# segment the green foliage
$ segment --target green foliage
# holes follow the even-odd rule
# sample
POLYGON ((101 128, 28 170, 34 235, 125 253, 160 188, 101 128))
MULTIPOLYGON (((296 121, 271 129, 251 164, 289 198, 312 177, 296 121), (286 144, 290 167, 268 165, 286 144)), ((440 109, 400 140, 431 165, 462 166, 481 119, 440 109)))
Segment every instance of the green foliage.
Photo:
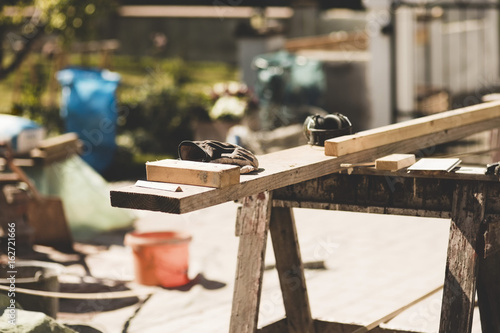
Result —
POLYGON ((20 95, 17 101, 14 101, 11 112, 15 115, 24 116, 44 125, 49 133, 54 133, 56 134, 64 132, 63 122, 59 114, 59 108, 55 105, 47 106, 42 103, 43 97, 50 80, 51 71, 42 58, 38 57, 33 57, 35 60, 31 65, 18 73, 20 76, 20 95))
POLYGON ((120 109, 121 120, 120 133, 126 134, 134 140, 132 145, 138 152, 145 153, 167 154, 177 156, 177 147, 180 141, 191 139, 193 135, 190 124, 192 120, 200 115, 206 114, 206 107, 209 100, 204 94, 191 92, 181 87, 174 86, 158 88, 153 84, 148 91, 143 92, 144 98, 139 101, 131 103, 121 102, 120 109))
POLYGON ((17 33, 24 38, 30 38, 37 30, 41 29, 49 33, 57 32, 63 37, 65 41, 69 41, 75 38, 82 40, 90 40, 96 37, 96 22, 117 9, 117 2, 112 0, 10 0, 0 2, 0 19, 0 26, 16 26, 20 29, 17 33))

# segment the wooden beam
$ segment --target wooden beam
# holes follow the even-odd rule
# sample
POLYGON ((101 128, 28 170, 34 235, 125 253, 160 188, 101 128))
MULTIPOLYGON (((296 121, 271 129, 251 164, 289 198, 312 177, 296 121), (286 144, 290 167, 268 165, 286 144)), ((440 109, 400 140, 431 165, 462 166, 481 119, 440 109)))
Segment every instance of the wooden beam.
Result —
POLYGON ((487 258, 479 258, 479 271, 477 279, 477 285, 478 303, 480 310, 480 315, 482 330, 483 333, 494 332, 498 332, 500 325, 500 273, 500 252, 490 253, 487 258))
POLYGON ((81 150, 81 143, 76 133, 67 133, 62 135, 49 138, 41 141, 38 146, 30 151, 30 157, 37 162, 50 163, 65 159, 75 154, 78 154, 81 150))
POLYGON ((404 213, 409 214, 413 212, 419 216, 438 216, 449 217, 451 210, 454 185, 457 180, 441 180, 421 178, 375 176, 361 175, 332 174, 326 176, 289 186, 273 191, 273 205, 276 205, 278 200, 294 203, 303 208, 318 208, 348 210, 376 213, 404 213))
POLYGON ((421 302, 427 298, 433 295, 439 291, 443 288, 442 284, 441 286, 435 288, 427 293, 397 309, 381 318, 380 318, 369 324, 365 326, 359 328, 351 333, 365 333, 371 331, 380 325, 388 322, 393 319, 400 314, 411 307, 421 302))
POLYGON ((445 275, 445 279, 439 332, 453 333, 458 332, 471 332, 476 286, 476 281, 479 265, 479 259, 482 255, 483 245, 480 235, 480 229, 485 215, 485 188, 484 183, 469 182, 464 184, 457 184, 454 192, 451 223, 445 275))
POLYGON ((500 252, 500 221, 496 220, 498 221, 488 223, 487 229, 484 234, 484 241, 485 245, 484 254, 484 259, 491 255, 493 255, 500 252))
POLYGON ((252 333, 256 331, 257 327, 258 315, 264 269, 267 238, 271 208, 271 193, 267 192, 263 192, 243 199, 243 204, 241 210, 238 215, 237 231, 240 237, 238 253, 238 259, 230 325, 230 332, 247 333, 252 333))
MULTIPOLYGON (((362 327, 364 327, 360 325, 334 322, 330 322, 322 320, 314 320, 314 324, 316 333, 352 333, 353 331, 362 327)), ((285 318, 264 327, 258 330, 257 333, 283 333, 288 332, 287 323, 287 319, 285 318)), ((392 329, 377 327, 370 331, 372 333, 416 333, 415 331, 411 331, 392 329)))
POLYGON ((280 208, 274 207, 271 212, 270 231, 273 246, 276 259, 276 265, 280 282, 286 314, 288 328, 287 332, 292 333, 314 333, 314 327, 308 297, 304 273, 304 268, 302 263, 296 228, 293 213, 291 208, 280 208))
POLYGON ((420 137, 431 134, 449 130, 458 127, 470 125, 479 122, 497 119, 500 119, 500 101, 495 101, 440 113, 429 116, 389 125, 366 131, 354 134, 331 139, 325 141, 325 154, 328 156, 341 156, 390 144, 402 140, 414 139, 418 141, 420 137))

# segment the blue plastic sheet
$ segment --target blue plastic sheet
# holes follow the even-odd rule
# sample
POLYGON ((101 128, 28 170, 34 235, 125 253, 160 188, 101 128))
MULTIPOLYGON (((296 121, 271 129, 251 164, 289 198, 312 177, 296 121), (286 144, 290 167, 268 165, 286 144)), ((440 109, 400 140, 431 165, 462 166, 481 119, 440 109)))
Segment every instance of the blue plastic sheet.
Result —
POLYGON ((4 141, 9 142, 12 148, 15 153, 26 153, 37 146, 39 141, 45 138, 45 129, 41 126, 33 121, 25 118, 11 115, 0 114, 0 141, 4 141))
POLYGON ((62 86, 61 116, 65 122, 66 132, 76 132, 83 143, 82 159, 99 172, 103 172, 111 164, 116 148, 116 130, 117 114, 116 97, 115 93, 120 81, 120 75, 116 73, 105 70, 72 67, 57 72, 57 78, 62 86))

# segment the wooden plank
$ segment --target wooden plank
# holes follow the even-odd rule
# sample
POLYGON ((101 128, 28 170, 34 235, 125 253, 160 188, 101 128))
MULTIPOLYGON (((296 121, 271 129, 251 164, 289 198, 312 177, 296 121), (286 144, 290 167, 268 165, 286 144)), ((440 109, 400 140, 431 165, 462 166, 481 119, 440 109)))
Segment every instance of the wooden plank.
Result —
POLYGON ((220 188, 240 183, 240 170, 239 166, 226 164, 189 161, 169 159, 165 159, 160 161, 148 162, 146 164, 147 181, 151 181, 202 186, 220 188))
POLYGON ((359 328, 351 333, 365 333, 371 331, 380 325, 388 322, 406 310, 438 292, 444 287, 441 285, 418 298, 410 302, 388 314, 383 317, 378 319, 371 323, 365 326, 359 328))
POLYGON ((41 141, 38 146, 30 151, 30 157, 37 161, 41 161, 44 163, 49 163, 68 158, 68 157, 73 155, 79 153, 81 149, 81 144, 76 133, 67 133, 62 135, 49 138, 41 141))
POLYGON ((257 328, 258 314, 264 269, 267 238, 271 208, 271 193, 267 192, 263 192, 256 195, 247 197, 242 200, 242 208, 238 215, 239 221, 238 223, 240 236, 238 254, 238 258, 230 324, 230 332, 239 333, 251 333, 255 332, 257 328))
MULTIPOLYGON (((356 324, 348 324, 344 323, 330 322, 319 320, 314 321, 317 333, 351 333, 357 329, 364 327, 356 324)), ((369 332, 374 333, 416 333, 418 332, 401 330, 376 327, 369 332)))
POLYGON ((362 51, 367 49, 368 41, 365 34, 359 33, 342 33, 338 34, 333 34, 318 36, 312 36, 289 39, 285 42, 285 49, 292 52, 304 49, 315 49, 344 51, 348 50, 353 51, 362 51))
POLYGON ((418 216, 434 216, 438 215, 449 217, 452 207, 453 190, 456 180, 401 177, 391 177, 372 175, 360 175, 333 174, 278 189, 273 191, 273 206, 278 200, 291 202, 291 205, 306 208, 318 208, 376 213, 414 213, 418 216))
POLYGON ((473 124, 478 122, 496 119, 500 117, 500 101, 490 102, 440 113, 429 116, 389 125, 369 130, 354 134, 331 139, 325 141, 325 154, 329 156, 343 156, 349 154, 390 144, 400 140, 405 140, 418 138, 422 136, 473 124))
POLYGON ((312 209, 333 210, 351 212, 377 214, 397 215, 408 216, 450 219, 451 215, 450 212, 438 210, 429 210, 406 208, 382 207, 363 205, 337 204, 334 203, 318 202, 294 201, 282 200, 273 200, 273 206, 278 207, 299 208, 312 209))
MULTIPOLYGON (((344 323, 332 322, 325 321, 321 320, 314 320, 315 332, 318 333, 352 333, 353 331, 362 327, 361 325, 344 323)), ((288 333, 287 319, 285 318, 261 328, 256 332, 261 333, 288 333)), ((377 327, 370 331, 372 333, 418 333, 413 331, 407 331, 377 327)))
POLYGON ((413 139, 403 140, 386 145, 340 157, 324 156, 324 147, 306 146, 301 146, 257 157, 262 170, 257 173, 240 175, 240 185, 217 189, 195 186, 183 186, 183 192, 168 193, 164 191, 149 189, 144 189, 132 186, 110 191, 112 206, 117 207, 149 210, 180 214, 208 207, 247 196, 264 191, 271 190, 319 177, 342 170, 341 163, 353 163, 373 161, 377 158, 394 153, 414 152, 418 151, 422 154, 432 153, 435 145, 455 140, 482 131, 500 126, 500 120, 489 120, 451 129, 413 139))
POLYGON ((270 230, 276 261, 276 265, 283 297, 286 314, 288 330, 289 333, 314 333, 314 326, 309 303, 303 267, 295 223, 293 213, 291 208, 280 208, 274 207, 271 212, 270 230))
POLYGON ((439 333, 470 332, 472 325, 478 268, 479 259, 483 252, 480 230, 484 218, 485 208, 485 187, 483 183, 468 182, 464 184, 457 184, 454 193, 452 212, 452 216, 449 239, 441 315, 439 333))
POLYGON ((21 181, 20 177, 17 175, 13 173, 0 173, 0 184, 8 184, 17 183, 21 181))
POLYGON ((63 204, 60 198, 56 197, 48 197, 44 196, 37 200, 31 200, 28 206, 27 216, 28 222, 34 229, 33 242, 36 244, 50 246, 65 252, 71 252, 73 249, 73 240, 71 232, 68 225, 64 210, 63 204))
POLYGON ((391 154, 375 160, 375 167, 377 170, 381 170, 396 171, 406 167, 410 166, 415 163, 416 159, 414 154, 391 154))

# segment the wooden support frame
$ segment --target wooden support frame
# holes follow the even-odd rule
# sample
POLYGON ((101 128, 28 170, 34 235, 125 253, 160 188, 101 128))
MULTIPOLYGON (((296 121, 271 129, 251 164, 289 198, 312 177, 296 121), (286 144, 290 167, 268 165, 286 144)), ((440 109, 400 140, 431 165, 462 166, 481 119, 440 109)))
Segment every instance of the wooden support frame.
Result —
POLYGON ((457 184, 453 194, 452 214, 444 285, 440 327, 438 332, 471 332, 476 288, 476 278, 478 270, 479 259, 482 254, 480 232, 485 213, 485 187, 483 183, 468 182, 463 184, 457 184))
POLYGON ((257 325, 264 268, 264 263, 271 208, 271 194, 268 192, 263 192, 256 195, 247 197, 243 199, 243 204, 238 214, 236 228, 237 234, 240 238, 238 253, 238 259, 230 325, 230 332, 252 333, 256 331, 257 325))
MULTIPOLYGON (((186 185, 182 187, 182 192, 170 193, 160 190, 146 189, 134 186, 130 186, 110 192, 112 206, 117 207, 149 210, 170 213, 181 214, 249 196, 265 191, 270 191, 337 172, 342 170, 341 164, 373 161, 380 157, 395 153, 417 152, 423 154, 431 153, 436 145, 455 140, 483 131, 500 127, 500 117, 478 121, 467 125, 444 129, 409 139, 394 137, 392 142, 338 157, 325 156, 326 148, 306 146, 301 146, 257 157, 261 168, 258 173, 245 174, 240 176, 240 182, 237 186, 215 189, 186 185)), ((500 108, 500 102, 486 103, 491 108, 490 103, 500 108)), ((417 119, 425 123, 423 119, 430 116, 417 119)), ((464 111, 460 109, 453 112, 464 111)), ((431 118, 428 122, 433 123, 431 118)))
POLYGON ((498 327, 498 312, 500 308, 500 289, 497 282, 500 277, 498 227, 500 220, 500 185, 498 177, 481 174, 417 175, 379 171, 359 175, 338 175, 344 163, 371 162, 380 157, 395 153, 432 154, 432 147, 500 126, 500 102, 492 102, 435 115, 335 139, 349 147, 333 157, 328 144, 325 148, 302 146, 258 157, 262 168, 257 173, 241 175, 240 183, 226 188, 214 189, 185 185, 182 192, 169 192, 132 186, 110 192, 112 206, 182 214, 240 198, 245 198, 239 214, 236 229, 240 239, 237 272, 230 328, 231 332, 288 332, 294 324, 311 331, 311 320, 315 332, 353 332, 344 326, 310 319, 306 289, 301 265, 297 266, 300 272, 295 274, 303 288, 295 290, 282 281, 286 270, 300 262, 299 248, 291 245, 296 238, 290 208, 295 207, 448 218, 452 219, 440 333, 470 332, 473 296, 477 286, 480 306, 484 309, 481 318, 484 332, 494 332, 498 327), (273 246, 278 254, 277 263, 283 293, 301 298, 301 304, 285 305, 288 318, 302 307, 306 315, 292 320, 285 319, 258 331, 257 326, 267 232, 269 227, 275 236, 287 230, 273 246), (455 250, 461 247, 465 248, 464 254, 455 250), (271 217, 274 213, 285 218, 271 217), (272 226, 278 220, 280 225, 272 226))
POLYGON ((294 217, 291 208, 283 208, 273 207, 271 213, 270 230, 276 261, 276 265, 279 277, 284 303, 286 314, 288 333, 314 333, 315 331, 308 298, 304 274, 294 217))

